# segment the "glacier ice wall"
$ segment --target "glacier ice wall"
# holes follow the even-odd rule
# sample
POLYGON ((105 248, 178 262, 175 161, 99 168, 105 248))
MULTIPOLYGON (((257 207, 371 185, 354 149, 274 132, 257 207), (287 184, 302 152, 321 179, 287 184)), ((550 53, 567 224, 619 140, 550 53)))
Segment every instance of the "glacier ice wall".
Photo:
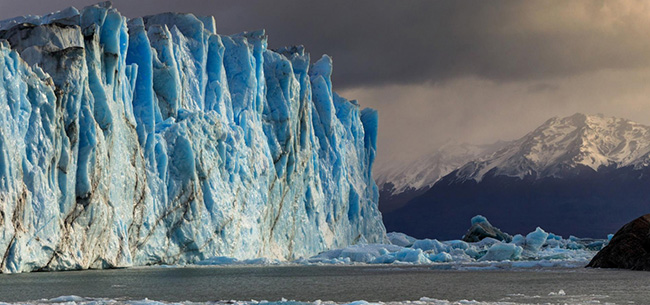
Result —
POLYGON ((331 80, 332 62, 326 55, 312 65, 302 46, 269 51, 264 30, 224 37, 216 33, 215 19, 170 13, 128 20, 107 2, 79 10, 71 8, 45 16, 26 16, 0 22, 0 213, 0 239, 1 271, 6 273, 39 270, 59 270, 193 262, 218 255, 245 258, 262 257, 292 259, 359 242, 382 242, 387 237, 377 208, 378 192, 370 174, 376 151, 377 113, 333 93, 331 80))

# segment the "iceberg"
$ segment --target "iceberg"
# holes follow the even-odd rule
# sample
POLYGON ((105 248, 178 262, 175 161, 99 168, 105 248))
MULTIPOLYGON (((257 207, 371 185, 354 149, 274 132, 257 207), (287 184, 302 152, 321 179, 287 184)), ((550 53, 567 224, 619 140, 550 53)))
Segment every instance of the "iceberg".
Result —
MULTIPOLYGON (((526 235, 524 249, 533 252, 537 252, 549 238, 549 234, 539 227, 537 227, 536 230, 526 235)), ((550 240, 555 241, 555 238, 551 237, 550 240)))
POLYGON ((390 253, 395 253, 401 250, 401 247, 388 244, 373 244, 369 245, 353 245, 345 248, 332 250, 321 253, 309 259, 309 263, 367 263, 374 262, 379 257, 388 255, 390 253))
POLYGON ((497 228, 490 224, 486 217, 479 215, 475 215, 471 220, 471 226, 467 233, 463 236, 462 240, 469 242, 476 242, 488 237, 503 241, 509 242, 512 241, 512 237, 508 234, 503 232, 497 228))
POLYGON ((494 261, 515 260, 520 259, 523 248, 514 244, 500 243, 496 243, 490 247, 485 255, 478 260, 483 261, 494 261))
POLYGON ((403 233, 397 232, 389 232, 391 233, 387 233, 387 239, 388 237, 390 243, 396 245, 400 246, 405 247, 411 246, 416 240, 416 239, 407 235, 403 233))
MULTIPOLYGON (((435 239, 417 239, 402 233, 392 232, 387 234, 390 242, 385 244, 359 244, 323 252, 308 258, 301 258, 284 264, 318 265, 323 264, 361 265, 368 264, 428 265, 435 269, 478 270, 525 268, 576 268, 583 267, 608 243, 608 239, 579 238, 572 236, 566 239, 537 227, 535 231, 531 232, 525 236, 517 233, 510 242, 485 236, 481 241, 469 242, 458 240, 439 241, 435 239)), ((225 258, 213 258, 214 263, 205 263, 209 265, 242 264, 239 260, 229 263, 225 258)), ((477 216, 472 219, 473 226, 477 223, 489 223, 485 217, 477 216)), ((250 260, 248 264, 260 264, 259 261, 250 260)), ((496 232, 501 230, 492 227, 496 232)))
POLYGON ((226 256, 245 262, 261 258, 291 260, 358 243, 387 243, 386 233, 377 207, 378 193, 371 171, 376 155, 377 112, 338 96, 331 88, 332 59, 325 55, 312 64, 309 54, 301 46, 271 50, 267 48, 267 36, 263 30, 228 36, 217 35, 215 18, 171 13, 129 19, 121 15, 108 1, 79 10, 71 8, 44 16, 20 17, 0 22, 0 137, 0 270, 4 273, 117 267, 160 264, 187 264, 226 256))

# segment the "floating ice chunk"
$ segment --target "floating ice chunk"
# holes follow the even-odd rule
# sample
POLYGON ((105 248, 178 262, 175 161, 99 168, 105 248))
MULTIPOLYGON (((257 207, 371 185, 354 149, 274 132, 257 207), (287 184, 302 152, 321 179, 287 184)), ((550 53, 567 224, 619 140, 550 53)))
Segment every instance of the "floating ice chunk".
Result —
POLYGON ((473 217, 472 217, 471 221, 471 225, 473 225, 481 223, 488 223, 489 225, 489 222, 486 217, 485 217, 481 215, 477 215, 473 217))
POLYGON ((405 248, 393 254, 396 261, 408 263, 419 264, 427 264, 431 262, 424 252, 420 249, 415 249, 405 248))
POLYGON ((403 233, 395 232, 391 232, 387 234, 387 236, 391 244, 392 244, 404 247, 408 247, 412 245, 417 239, 414 238, 403 233))
POLYGON ((366 301, 362 300, 360 301, 356 301, 344 304, 345 305, 362 305, 379 304, 377 303, 370 303, 366 301))
POLYGON ((567 244, 566 248, 573 250, 583 249, 584 247, 584 246, 572 241, 568 243, 567 244))
POLYGON ((431 240, 432 239, 424 239, 422 240, 417 240, 417 241, 413 243, 412 248, 417 249, 421 249, 424 251, 432 251, 435 253, 445 252, 449 252, 451 249, 451 247, 435 239, 431 240))
POLYGON ((482 255, 476 248, 472 247, 464 251, 465 254, 470 257, 474 259, 479 259, 482 255))
POLYGON ((499 229, 490 224, 490 222, 484 216, 480 215, 475 215, 471 220, 471 226, 467 232, 462 239, 467 242, 476 242, 488 237, 497 239, 501 241, 510 242, 513 238, 508 234, 503 232, 499 229))
MULTIPOLYGON (((184 301, 175 303, 166 301, 157 301, 146 298, 139 300, 126 300, 123 298, 114 299, 106 298, 75 297, 69 301, 65 301, 67 297, 56 298, 52 299, 43 299, 34 301, 10 303, 5 304, 31 304, 35 305, 44 304, 87 305, 114 305, 118 304, 133 305, 160 305, 173 304, 204 305, 317 305, 502 305, 529 304, 531 300, 540 299, 540 295, 529 295, 518 293, 514 294, 508 294, 508 301, 487 301, 465 300, 450 301, 427 297, 422 297, 416 300, 393 301, 387 302, 378 302, 362 300, 357 300, 349 302, 338 302, 323 300, 317 300, 310 302, 292 300, 285 298, 280 298, 277 300, 256 300, 254 299, 246 301, 238 300, 228 300, 201 302, 184 301), (64 301, 56 301, 60 299, 64 301)), ((553 296, 558 299, 552 303, 569 304, 601 304, 602 299, 608 297, 601 295, 590 295, 568 296, 561 294, 562 290, 558 292, 551 292, 548 296, 553 296)), ((499 269, 495 267, 473 268, 476 270, 499 269)))
POLYGON ((548 234, 547 240, 559 240, 557 241, 563 240, 562 236, 554 234, 549 232, 549 236, 548 234))
POLYGON ((276 259, 261 258, 241 260, 231 257, 219 256, 220 257, 215 257, 197 262, 194 264, 199 265, 207 266, 230 265, 278 265, 282 262, 276 259))
POLYGON ((351 262, 357 262, 368 263, 373 261, 378 257, 386 255, 390 253, 399 251, 403 248, 395 245, 379 244, 372 244, 368 245, 355 245, 340 249, 332 250, 321 253, 309 259, 312 262, 325 262, 331 260, 338 260, 347 259, 351 262))
POLYGON ((372 245, 374 246, 362 245, 364 246, 356 246, 348 247, 342 250, 339 257, 346 258, 350 258, 351 261, 356 262, 362 262, 366 263, 371 261, 378 256, 386 254, 387 252, 386 247, 372 245))
POLYGON ((443 242, 444 244, 449 246, 453 249, 457 249, 466 250, 470 248, 470 246, 467 242, 460 240, 450 240, 452 241, 447 241, 443 242))
POLYGON ((522 248, 514 244, 500 243, 496 243, 490 247, 485 255, 478 260, 481 261, 494 261, 515 260, 520 258, 523 250, 522 248))
POLYGON ((240 261, 237 259, 232 257, 228 257, 220 256, 219 257, 215 257, 197 262, 194 264, 201 265, 229 265, 236 264, 240 261))
POLYGON ((501 241, 489 237, 477 242, 471 244, 478 250, 485 250, 489 248, 493 245, 496 244, 501 243, 501 241))
POLYGON ((428 259, 434 262, 450 262, 454 260, 454 258, 449 253, 443 252, 444 253, 439 253, 434 255, 430 255, 428 259))
POLYGON ((536 230, 530 233, 526 236, 525 246, 524 247, 527 251, 536 252, 543 246, 546 241, 549 234, 539 227, 537 227, 536 230))
POLYGON ((547 239, 545 243, 545 246, 551 248, 555 248, 562 247, 565 243, 561 240, 551 239, 547 239))
POLYGON ((586 245, 586 248, 597 251, 601 250, 602 248, 606 246, 607 242, 604 240, 598 240, 600 241, 595 241, 590 243, 586 245))
POLYGON ((76 302, 82 302, 87 300, 86 298, 74 295, 70 295, 66 296, 61 296, 47 300, 50 302, 53 303, 57 303, 76 302))
MULTIPOLYGON (((368 262, 374 264, 433 264, 436 269, 479 269, 544 268, 563 267, 570 268, 583 267, 595 255, 596 251, 587 247, 600 248, 606 240, 571 237, 565 240, 560 236, 545 232, 542 228, 538 228, 526 236, 516 234, 511 243, 505 243, 492 238, 485 238, 478 242, 467 242, 460 240, 440 241, 432 239, 415 240, 411 246, 389 245, 395 248, 389 248, 384 245, 359 245, 342 249, 334 250, 322 253, 318 256, 294 262, 300 264, 344 264, 368 262)), ((393 240, 406 244, 407 235, 393 232, 388 234, 393 240)))
MULTIPOLYGON (((480 254, 474 250, 474 251, 470 252, 471 247, 470 249, 464 250, 458 249, 454 249, 450 252, 448 253, 451 259, 448 262, 464 263, 476 261, 476 258, 480 257, 480 254)), ((433 262, 434 258, 431 257, 430 258, 433 262)))
MULTIPOLYGON (((395 255, 391 254, 386 254, 375 258, 374 260, 369 263, 376 264, 390 264, 394 263, 397 259, 396 259, 395 255)), ((324 263, 324 261, 319 261, 319 263, 324 263)))

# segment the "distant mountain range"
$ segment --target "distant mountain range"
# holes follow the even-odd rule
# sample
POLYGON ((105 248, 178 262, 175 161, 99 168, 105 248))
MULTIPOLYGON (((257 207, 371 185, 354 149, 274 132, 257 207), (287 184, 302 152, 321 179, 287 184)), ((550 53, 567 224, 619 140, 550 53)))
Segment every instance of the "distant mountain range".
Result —
POLYGON ((375 178, 380 190, 380 208, 382 212, 390 212, 402 206, 407 202, 428 190, 441 178, 469 162, 481 157, 495 152, 509 142, 499 142, 489 145, 474 145, 449 141, 435 151, 407 164, 394 163, 375 169, 375 178))
POLYGON ((380 204, 387 229, 407 233, 417 237, 460 238, 468 226, 468 219, 477 214, 485 215, 497 226, 511 233, 528 232, 539 226, 558 234, 592 237, 602 237, 609 233, 614 233, 619 227, 637 216, 650 212, 650 127, 624 119, 592 115, 577 114, 564 118, 552 118, 519 140, 487 146, 457 145, 443 148, 431 155, 399 170, 383 170, 378 173, 377 180, 381 191, 380 204))

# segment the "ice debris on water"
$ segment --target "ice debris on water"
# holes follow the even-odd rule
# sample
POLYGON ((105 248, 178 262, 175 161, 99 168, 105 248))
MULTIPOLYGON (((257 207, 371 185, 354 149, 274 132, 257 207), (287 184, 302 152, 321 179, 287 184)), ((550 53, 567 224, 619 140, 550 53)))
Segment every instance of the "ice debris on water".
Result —
MULTIPOLYGON (((598 251, 606 244, 607 240, 597 240, 586 238, 579 238, 572 236, 567 240, 555 234, 546 232, 539 227, 525 236, 519 234, 515 235, 511 242, 501 241, 493 238, 487 237, 477 242, 468 242, 461 240, 440 241, 435 239, 416 239, 402 233, 391 232, 387 234, 391 244, 362 244, 326 251, 311 257, 298 259, 291 262, 276 262, 280 264, 299 264, 303 265, 322 264, 338 264, 342 265, 359 264, 396 264, 429 265, 442 268, 448 267, 471 270, 548 267, 584 267, 598 251)), ((227 258, 214 258, 197 263, 201 265, 229 265, 227 258)), ((263 261, 251 260, 247 261, 234 261, 233 265, 248 263, 266 265, 263 261)))
MULTIPOLYGON (((439 299, 430 297, 421 297, 415 300, 395 301, 384 302, 380 301, 371 301, 360 300, 349 302, 338 302, 318 300, 312 301, 299 301, 282 298, 278 301, 258 300, 245 301, 237 300, 227 300, 203 302, 190 301, 174 302, 159 301, 146 298, 141 300, 131 300, 103 298, 96 298, 73 296, 64 296, 56 298, 33 301, 4 304, 23 304, 27 305, 46 304, 87 305, 155 305, 173 304, 194 305, 500 305, 531 304, 530 302, 534 300, 538 300, 541 296, 532 296, 521 294, 512 294, 503 301, 497 301, 493 302, 489 301, 464 300, 464 299, 452 301, 439 299)), ((600 302, 608 296, 592 295, 566 295, 562 289, 558 292, 553 292, 548 295, 553 297, 553 303, 577 305, 598 304, 613 304, 608 302, 600 302)))

